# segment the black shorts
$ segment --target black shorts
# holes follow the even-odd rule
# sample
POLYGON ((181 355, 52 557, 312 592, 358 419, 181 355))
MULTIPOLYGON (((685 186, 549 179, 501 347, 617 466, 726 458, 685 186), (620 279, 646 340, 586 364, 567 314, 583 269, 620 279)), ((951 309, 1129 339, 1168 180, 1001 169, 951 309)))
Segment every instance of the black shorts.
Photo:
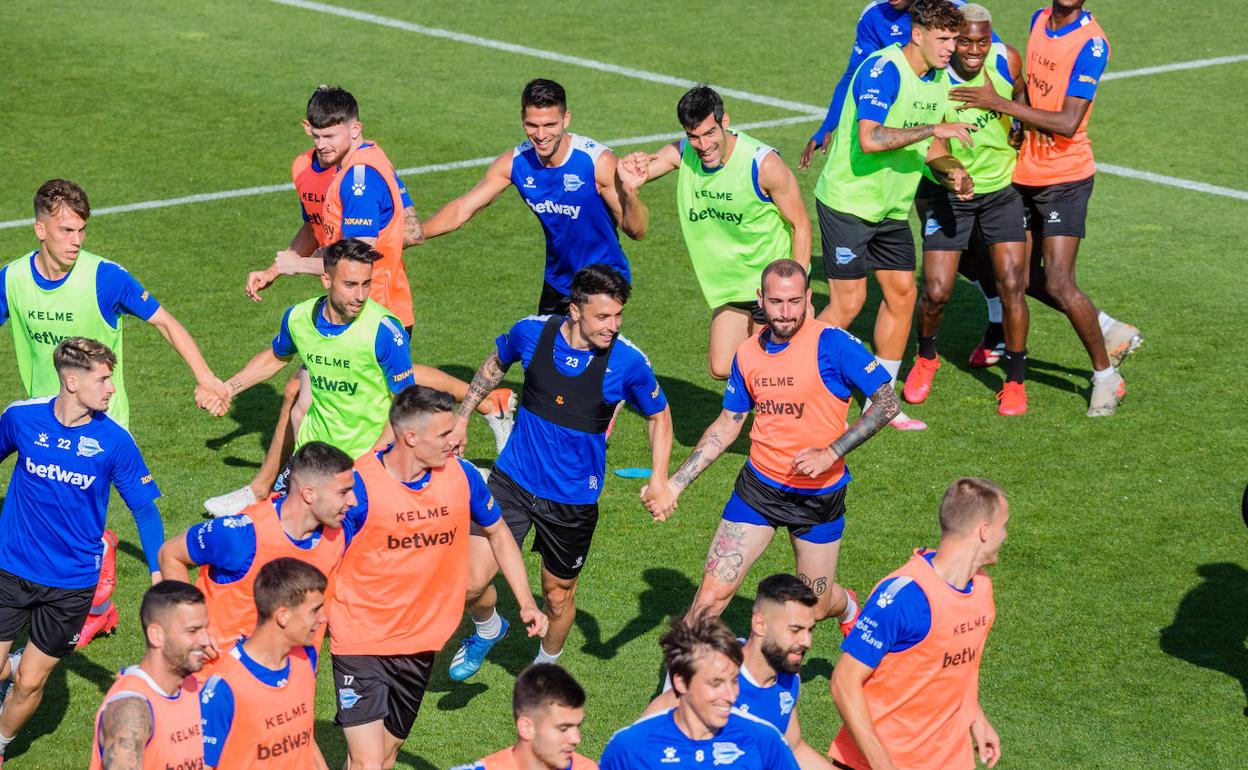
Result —
POLYGON ((1021 195, 1025 206, 1026 226, 1037 237, 1070 236, 1084 238, 1086 234, 1086 218, 1088 205, 1093 188, 1094 175, 1082 180, 1043 186, 1014 185, 1021 195))
MULTIPOLYGON (((518 545, 522 547, 530 529, 536 530, 531 551, 541 554, 543 567, 557 578, 568 580, 575 579, 584 567, 600 511, 597 504, 567 504, 544 499, 531 494, 505 473, 495 469, 490 476, 488 486, 500 508, 502 516, 518 545)), ((482 531, 474 523, 470 534, 481 535, 482 531)))
POLYGON ((340 727, 353 727, 381 720, 386 731, 397 738, 406 739, 412 728, 427 688, 436 652, 429 651, 408 655, 370 656, 366 655, 332 655, 333 678, 338 700, 338 708, 335 721, 340 727))
POLYGON ((727 306, 747 312, 755 324, 761 326, 765 326, 769 323, 762 309, 757 300, 752 300, 747 302, 728 302, 727 306))
POLYGON ((73 651, 79 639, 79 635, 90 611, 96 587, 72 589, 50 587, 24 579, 0 569, 0 641, 12 642, 29 625, 29 642, 46 655, 59 659, 73 651))
POLYGON ((977 194, 969 201, 958 200, 956 196, 940 187, 929 199, 929 207, 923 230, 924 235, 923 250, 960 252, 968 248, 974 235, 976 240, 986 246, 1000 243, 1025 241, 1024 208, 1022 197, 1011 185, 991 193, 977 194))
MULTIPOLYGON (((746 464, 739 473, 734 488, 734 496, 762 518, 773 528, 787 528, 795 536, 801 538, 822 525, 842 520, 846 512, 845 501, 846 485, 825 494, 806 495, 780 489, 764 483, 750 466, 746 464)), ((839 538, 841 529, 822 527, 817 537, 812 539, 816 542, 828 542, 839 538)), ((730 520, 750 522, 743 516, 734 515, 731 499, 724 517, 730 520)))
POLYGON ((914 271, 916 266, 915 244, 908 221, 887 219, 874 224, 853 215, 835 211, 816 199, 816 207, 821 236, 825 273, 829 280, 849 280, 865 278, 868 270, 914 271))
POLYGON ((537 315, 566 315, 571 302, 570 295, 561 292, 547 282, 543 282, 543 291, 539 299, 537 315))

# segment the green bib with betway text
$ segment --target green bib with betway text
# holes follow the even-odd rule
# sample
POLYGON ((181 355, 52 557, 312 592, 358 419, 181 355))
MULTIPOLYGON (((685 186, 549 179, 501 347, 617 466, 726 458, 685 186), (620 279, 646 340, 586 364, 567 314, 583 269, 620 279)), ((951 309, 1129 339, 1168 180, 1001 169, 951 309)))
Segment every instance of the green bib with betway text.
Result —
MULTIPOLYGON (((955 139, 949 141, 952 155, 964 164, 974 183, 974 193, 978 195, 999 191, 1011 184, 1018 153, 1007 142, 1012 121, 1010 116, 993 111, 970 108, 958 111, 950 104, 946 119, 951 122, 965 122, 976 126, 972 133, 973 146, 967 149, 955 139)), ((1000 68, 1009 69, 1005 45, 995 42, 979 73, 972 79, 963 83, 954 83, 951 77, 950 87, 982 87, 987 71, 995 91, 1006 100, 1013 100, 1013 87, 1000 73, 1000 68)))

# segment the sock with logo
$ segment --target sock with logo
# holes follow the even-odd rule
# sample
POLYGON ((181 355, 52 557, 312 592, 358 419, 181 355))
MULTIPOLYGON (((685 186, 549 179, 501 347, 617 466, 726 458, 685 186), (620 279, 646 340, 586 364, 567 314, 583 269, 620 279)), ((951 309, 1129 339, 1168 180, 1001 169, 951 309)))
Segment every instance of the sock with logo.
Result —
POLYGON ((473 621, 476 628, 476 633, 479 638, 486 640, 492 640, 498 637, 502 630, 502 619, 495 608, 492 612, 491 617, 484 621, 477 621, 474 617, 473 621))
POLYGON ((1019 351, 1011 351, 1007 349, 1004 355, 1005 363, 1006 381, 1010 382, 1023 383, 1025 378, 1026 356, 1026 349, 1019 351))
POLYGON ((1108 330, 1118 321, 1103 311, 1098 311, 1098 322, 1103 335, 1107 333, 1108 330))
POLYGON ((557 663, 562 652, 562 650, 552 655, 552 654, 546 652, 543 645, 539 641, 539 652, 533 663, 557 663))
POLYGON ((918 336, 918 356, 929 359, 934 359, 937 357, 936 340, 936 334, 929 336, 918 336))
POLYGON ((846 623, 854 618, 858 611, 858 605, 853 596, 846 591, 847 606, 844 611, 836 620, 840 623, 846 623))

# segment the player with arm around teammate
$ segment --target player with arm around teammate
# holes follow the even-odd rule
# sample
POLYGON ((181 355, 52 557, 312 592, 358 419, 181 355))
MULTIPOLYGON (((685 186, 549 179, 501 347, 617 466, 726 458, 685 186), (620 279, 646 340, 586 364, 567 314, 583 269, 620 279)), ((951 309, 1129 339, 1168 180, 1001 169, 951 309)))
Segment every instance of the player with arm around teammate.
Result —
POLYGON ((138 613, 145 633, 146 651, 141 663, 125 668, 110 688, 96 716, 94 746, 90 763, 90 770, 159 770, 202 767, 204 754, 198 682, 194 675, 203 667, 212 641, 208 635, 208 616, 202 592, 185 582, 167 579, 150 588, 144 596, 138 613))

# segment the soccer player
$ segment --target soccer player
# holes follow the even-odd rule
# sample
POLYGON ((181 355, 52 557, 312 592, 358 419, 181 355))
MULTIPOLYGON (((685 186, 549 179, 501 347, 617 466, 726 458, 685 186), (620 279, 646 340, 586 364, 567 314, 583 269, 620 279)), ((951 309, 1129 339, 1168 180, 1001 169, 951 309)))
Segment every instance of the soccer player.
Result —
POLYGON ((704 613, 685 619, 673 619, 671 629, 660 638, 665 665, 671 677, 676 706, 645 717, 613 734, 600 760, 601 770, 644 770, 678 763, 682 767, 708 768, 729 765, 737 770, 797 770, 798 765, 788 745, 774 725, 732 705, 737 700, 739 670, 743 660, 741 644, 719 618, 704 613))
POLYGON ((513 710, 518 738, 514 744, 469 765, 461 766, 453 770, 598 770, 598 764, 574 751, 581 741, 581 726, 584 720, 585 691, 572 675, 557 665, 542 663, 528 666, 517 678, 513 690, 513 710))
POLYGON ((1086 215, 1096 169, 1086 129, 1097 86, 1111 53, 1106 37, 1091 13, 1083 10, 1084 0, 1055 0, 1050 8, 1039 9, 1033 17, 1027 48, 1027 78, 1024 101, 1013 101, 998 94, 989 82, 977 87, 963 86, 949 91, 950 98, 969 107, 1012 115, 1029 127, 1012 177, 1026 204, 1028 223, 1028 251, 1039 248, 1043 261, 1043 285, 1070 321, 1090 357, 1093 369, 1088 417, 1112 415, 1126 392, 1125 382, 1110 358, 1110 350, 1126 355, 1141 343, 1138 330, 1099 311, 1075 282, 1075 263, 1080 243, 1086 232, 1086 215), (1106 334, 1111 332, 1115 339, 1107 345, 1106 334))
MULTIPOLYGON (((949 148, 974 180, 975 195, 968 201, 924 177, 917 196, 927 199, 927 216, 924 230, 923 289, 918 311, 918 354, 902 391, 909 403, 922 403, 927 397, 940 362, 936 350, 936 336, 955 282, 964 250, 970 249, 973 232, 988 249, 1004 312, 1005 360, 1005 382, 997 397, 999 414, 1010 416, 1027 412, 1025 384, 1026 340, 1029 316, 1024 293, 1027 275, 1023 199, 1011 183, 1017 153, 1010 144, 1011 118, 997 111, 962 110, 959 118, 973 125, 973 148, 954 143, 949 148)), ((962 6, 963 23, 956 40, 955 53, 946 72, 951 83, 977 87, 987 82, 1005 99, 1021 89, 1021 58, 1016 50, 1003 43, 992 43, 991 14, 980 4, 962 6)))
MULTIPOLYGON (((883 293, 874 328, 874 352, 894 382, 908 341, 916 295, 914 276, 916 258, 913 238, 907 219, 925 164, 935 179, 965 201, 973 195, 973 181, 960 161, 951 155, 947 139, 956 138, 969 147, 969 124, 942 122, 946 110, 947 67, 962 20, 960 13, 944 0, 917 0, 910 8, 912 27, 910 40, 904 47, 894 44, 871 55, 860 65, 852 80, 853 101, 846 99, 827 162, 814 189, 829 288, 829 303, 818 317, 828 323, 848 330, 867 299, 866 274, 872 269, 883 293)), ((892 425, 903 430, 925 430, 926 424, 900 413, 892 425)))
POLYGON ((630 280, 629 264, 619 242, 617 227, 634 240, 642 240, 647 228, 646 211, 637 198, 637 184, 622 183, 616 176, 617 158, 611 150, 593 140, 567 131, 571 117, 564 88, 552 80, 536 79, 526 83, 521 95, 521 123, 528 140, 497 157, 482 180, 466 193, 445 205, 423 224, 427 240, 457 230, 493 202, 511 185, 539 220, 546 239, 544 283, 538 306, 538 314, 565 314, 569 305, 572 279, 579 269, 591 264, 606 264, 630 280))
POLYGON ((334 681, 338 697, 337 723, 343 727, 348 747, 348 770, 391 767, 417 716, 435 657, 460 622, 468 578, 470 554, 467 535, 471 522, 482 529, 489 546, 488 557, 500 564, 531 637, 546 633, 547 620, 534 601, 519 548, 502 523, 496 505, 478 471, 468 462, 454 457, 455 403, 451 394, 413 385, 397 395, 388 413, 395 443, 378 452, 369 452, 356 461, 355 507, 347 514, 355 535, 336 576, 328 608, 334 681))
POLYGON ((788 528, 798 576, 817 595, 816 619, 835 617, 846 629, 857 611, 855 598, 834 581, 844 523, 846 486, 851 479, 843 458, 888 424, 899 408, 886 372, 857 339, 840 328, 833 328, 809 316, 811 297, 807 273, 798 262, 779 259, 764 269, 758 299, 769 325, 738 348, 724 396, 722 412, 707 429, 671 481, 671 492, 677 497, 736 440, 751 409, 755 412, 748 460, 740 472, 709 550, 703 580, 686 617, 691 618, 705 610, 719 616, 780 527, 788 528), (846 417, 853 388, 871 397, 872 404, 847 430, 846 417))
MULTIPOLYGON (((521 320, 496 339, 496 348, 476 372, 468 398, 461 404, 456 429, 461 444, 473 405, 501 381, 510 366, 519 360, 524 368, 524 385, 514 433, 495 465, 488 485, 517 544, 523 544, 531 528, 536 530, 532 549, 541 555, 541 581, 551 628, 540 644, 535 662, 556 663, 574 620, 576 588, 598 520, 598 501, 605 479, 606 431, 618 404, 625 400, 647 419, 652 458, 651 480, 644 500, 656 519, 663 520, 675 507, 666 479, 672 444, 671 411, 645 354, 618 331, 631 290, 624 276, 606 265, 591 265, 578 271, 572 282, 568 315, 531 316, 521 320)), ((495 610, 497 595, 490 582, 497 570, 483 539, 473 536, 467 607, 476 627, 474 633, 464 639, 450 666, 450 677, 459 682, 478 671, 488 650, 507 633, 508 624, 495 610)))
POLYGON ((108 691, 96 716, 94 747, 90 762, 90 770, 128 770, 202 767, 204 754, 198 681, 193 675, 202 669, 212 643, 208 635, 208 616, 202 592, 187 583, 168 579, 151 587, 143 597, 139 613, 147 649, 141 663, 125 668, 108 691))
POLYGON ((117 358, 107 346, 94 340, 71 336, 56 346, 51 357, 61 383, 58 395, 12 403, 0 416, 0 460, 16 453, 17 457, 0 512, 0 662, 0 680, 13 676, 13 682, 0 709, 0 763, 6 747, 39 705, 47 679, 61 658, 73 650, 88 614, 99 577, 110 485, 115 486, 133 515, 153 582, 161 580, 156 556, 164 537, 160 514, 154 502, 160 494, 132 436, 106 413, 115 388, 111 377, 117 358), (8 655, 15 639, 28 628, 30 638, 14 677, 8 655))
POLYGON ((981 479, 961 478, 947 488, 940 505, 940 542, 937 550, 917 549, 908 562, 878 583, 843 647, 830 683, 832 696, 844 723, 828 753, 837 767, 852 770, 927 770, 974 770, 973 739, 981 762, 992 768, 1001 756, 1000 739, 979 704, 979 671, 986 639, 995 619, 994 588, 983 567, 996 563, 1005 536, 1010 507, 1000 487, 981 479))
POLYGON ((325 622, 326 577, 314 565, 284 556, 263 566, 255 580, 254 595, 257 624, 252 634, 229 649, 200 692, 204 746, 204 768, 228 770, 329 770, 314 737, 317 649, 311 645, 318 628, 325 622))
POLYGON ((677 115, 687 138, 662 147, 656 154, 634 153, 621 162, 619 173, 625 185, 636 186, 678 170, 676 203, 685 243, 705 298, 712 311, 707 358, 710 377, 724 381, 729 375, 733 351, 765 322, 754 295, 761 269, 776 259, 791 258, 809 268, 811 239, 809 219, 795 178, 774 149, 739 131, 729 130, 730 121, 719 94, 703 84, 686 92, 677 103, 677 115))
MULTIPOLYGON (((759 583, 754 604, 749 637, 742 641, 743 661, 739 669, 738 692, 734 708, 769 722, 783 735, 802 770, 832 770, 828 760, 803 740, 797 716, 797 703, 801 691, 800 669, 806 652, 810 649, 816 620, 815 610, 817 598, 810 588, 795 576, 781 573, 765 578, 759 583)), ((673 689, 667 689, 646 708, 644 715, 675 707, 679 702, 673 689)))
MULTIPOLYGON (((309 441, 296 450, 290 460, 286 494, 255 503, 233 518, 215 519, 193 526, 165 542, 158 556, 163 577, 189 582, 189 567, 200 567, 196 583, 206 596, 213 646, 209 654, 214 659, 218 650, 228 649, 256 626, 254 584, 259 571, 268 561, 287 556, 314 565, 331 580, 352 534, 342 528, 347 511, 355 505, 353 461, 345 452, 321 441, 309 441)), ((319 649, 324 628, 315 635, 313 646, 319 649)))

